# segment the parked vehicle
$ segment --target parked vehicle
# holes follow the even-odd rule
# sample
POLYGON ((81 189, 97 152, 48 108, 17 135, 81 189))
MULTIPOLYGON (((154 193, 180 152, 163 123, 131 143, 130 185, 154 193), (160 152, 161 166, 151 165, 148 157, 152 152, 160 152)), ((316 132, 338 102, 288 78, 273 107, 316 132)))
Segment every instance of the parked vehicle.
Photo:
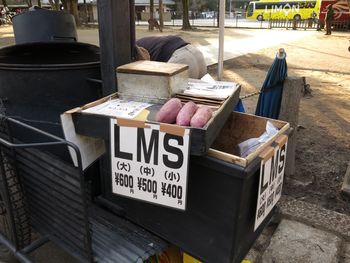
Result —
POLYGON ((247 8, 247 19, 257 19, 258 21, 262 21, 268 19, 293 19, 297 20, 313 18, 316 16, 313 14, 318 14, 320 9, 320 1, 311 0, 297 1, 286 1, 272 0, 268 1, 262 0, 264 1, 254 1, 250 2, 247 8))
POLYGON ((215 17, 215 12, 213 11, 210 11, 206 12, 202 12, 202 17, 206 19, 211 19, 215 17))
POLYGON ((323 0, 321 2, 319 14, 319 22, 322 28, 324 26, 325 22, 324 23, 327 10, 328 5, 333 5, 334 15, 333 19, 333 23, 342 24, 346 27, 347 26, 349 26, 350 20, 350 11, 349 4, 347 0, 323 0))

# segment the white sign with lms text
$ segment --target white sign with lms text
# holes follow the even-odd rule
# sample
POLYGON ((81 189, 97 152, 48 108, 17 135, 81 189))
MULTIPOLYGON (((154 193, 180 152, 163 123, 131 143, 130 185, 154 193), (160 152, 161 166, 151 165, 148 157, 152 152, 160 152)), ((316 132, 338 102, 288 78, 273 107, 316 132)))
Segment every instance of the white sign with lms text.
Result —
POLYGON ((190 130, 185 128, 177 127, 175 133, 169 129, 163 129, 164 125, 140 123, 144 125, 134 125, 126 125, 122 124, 120 119, 111 119, 110 125, 111 143, 111 170, 112 192, 119 195, 161 205, 175 208, 185 210, 186 206, 187 180, 190 139, 190 130))
POLYGON ((286 140, 284 144, 271 149, 273 151, 273 155, 266 160, 262 160, 260 166, 260 176, 258 190, 258 194, 256 210, 254 232, 263 221, 269 214, 280 198, 282 193, 282 187, 286 161, 287 149, 287 143, 288 137, 286 136, 286 140))

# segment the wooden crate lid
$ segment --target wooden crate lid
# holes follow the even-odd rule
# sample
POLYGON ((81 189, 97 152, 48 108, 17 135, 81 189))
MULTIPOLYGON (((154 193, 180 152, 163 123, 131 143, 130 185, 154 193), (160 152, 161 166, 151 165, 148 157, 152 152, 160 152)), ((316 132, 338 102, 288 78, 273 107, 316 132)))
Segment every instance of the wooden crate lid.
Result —
POLYGON ((140 74, 145 75, 168 76, 172 76, 188 69, 188 66, 184 64, 167 63, 163 62, 152 61, 142 60, 143 61, 138 61, 120 66, 117 68, 117 72, 119 73, 140 74))

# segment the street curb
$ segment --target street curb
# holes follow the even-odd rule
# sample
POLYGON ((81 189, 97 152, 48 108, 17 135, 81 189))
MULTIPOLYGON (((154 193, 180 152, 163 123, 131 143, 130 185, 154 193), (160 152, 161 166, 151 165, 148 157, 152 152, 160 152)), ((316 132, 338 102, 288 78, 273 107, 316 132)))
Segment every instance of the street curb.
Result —
POLYGON ((341 237, 347 241, 350 241, 350 216, 333 211, 325 209, 314 204, 299 200, 286 196, 282 196, 279 205, 282 218, 290 219, 304 223, 335 234, 341 237))

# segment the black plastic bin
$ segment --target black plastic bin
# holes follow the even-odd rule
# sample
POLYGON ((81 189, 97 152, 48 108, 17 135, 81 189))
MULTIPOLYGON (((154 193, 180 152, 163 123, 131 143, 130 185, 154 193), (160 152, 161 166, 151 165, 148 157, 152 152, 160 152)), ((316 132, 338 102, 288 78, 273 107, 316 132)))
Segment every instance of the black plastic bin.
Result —
POLYGON ((276 144, 276 140, 282 136, 286 139, 285 133, 289 131, 289 124, 284 122, 272 120, 280 130, 276 135, 246 158, 236 156, 236 145, 247 139, 260 136, 265 130, 267 119, 251 115, 236 113, 232 113, 209 153, 208 156, 200 157, 191 156, 189 169, 187 195, 187 204, 186 211, 181 211, 122 197, 112 193, 111 181, 110 160, 106 158, 103 172, 104 186, 104 197, 110 205, 123 213, 126 217, 179 247, 193 256, 205 262, 214 263, 225 263, 240 262, 268 222, 273 213, 269 213, 259 227, 254 232, 254 224, 256 211, 261 159, 259 155, 271 144, 276 144))

